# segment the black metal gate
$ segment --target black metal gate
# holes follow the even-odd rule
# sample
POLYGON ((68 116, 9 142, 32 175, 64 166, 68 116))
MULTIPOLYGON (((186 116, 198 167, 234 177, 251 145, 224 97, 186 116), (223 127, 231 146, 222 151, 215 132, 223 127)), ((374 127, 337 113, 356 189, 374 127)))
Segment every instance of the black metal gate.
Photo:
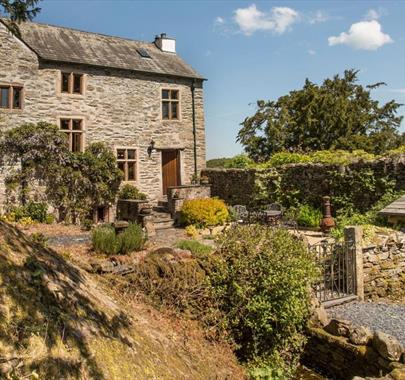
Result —
POLYGON ((316 261, 320 269, 320 275, 318 280, 314 285, 314 290, 317 297, 323 303, 329 302, 349 300, 356 297, 356 264, 355 257, 356 251, 354 245, 348 242, 342 243, 328 242, 326 241, 310 246, 310 250, 314 253, 316 261))

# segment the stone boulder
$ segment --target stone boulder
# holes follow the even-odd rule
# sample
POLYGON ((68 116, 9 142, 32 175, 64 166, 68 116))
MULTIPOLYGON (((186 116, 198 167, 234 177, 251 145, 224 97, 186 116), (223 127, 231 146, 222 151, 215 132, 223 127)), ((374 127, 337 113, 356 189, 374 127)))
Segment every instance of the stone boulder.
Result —
POLYGON ((373 346, 380 355, 385 359, 389 361, 399 361, 403 353, 403 349, 401 345, 398 340, 391 336, 387 334, 380 331, 376 331, 373 338, 373 346))
POLYGON ((325 326, 325 331, 335 336, 339 336, 348 337, 352 329, 352 325, 350 321, 345 320, 331 319, 331 320, 327 326, 325 326))
POLYGON ((373 335, 372 331, 368 328, 363 326, 356 326, 351 329, 351 330, 349 334, 349 341, 354 344, 357 345, 368 345, 371 340, 373 336, 373 335))
POLYGON ((405 369, 403 368, 399 368, 394 370, 390 373, 391 378, 394 380, 405 380, 405 369))

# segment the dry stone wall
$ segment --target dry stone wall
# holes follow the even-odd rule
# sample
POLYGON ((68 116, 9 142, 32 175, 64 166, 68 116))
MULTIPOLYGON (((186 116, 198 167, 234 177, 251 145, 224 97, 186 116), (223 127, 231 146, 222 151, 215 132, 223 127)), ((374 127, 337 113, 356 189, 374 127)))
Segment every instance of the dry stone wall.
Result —
POLYGON ((380 298, 392 297, 397 298, 401 297, 405 295, 405 240, 399 241, 387 241, 386 245, 370 246, 363 249, 363 272, 364 290, 365 298, 374 300, 380 298))
POLYGON ((344 380, 351 379, 380 379, 403 379, 405 375, 405 351, 397 339, 380 331, 373 332, 366 327, 353 325, 348 321, 333 319, 324 327, 312 326, 308 328, 308 339, 303 357, 303 361, 311 367, 316 368, 332 378, 344 380))
POLYGON ((309 203, 316 207, 320 207, 322 196, 328 195, 332 197, 332 201, 337 208, 342 204, 352 202, 354 206, 360 210, 366 210, 378 200, 388 189, 405 190, 405 155, 380 159, 373 161, 352 163, 348 165, 312 164, 289 164, 275 168, 261 169, 207 169, 202 171, 202 175, 207 176, 212 186, 212 195, 220 197, 231 205, 240 204, 250 205, 254 199, 260 203, 282 202, 287 207, 294 202, 309 203))
MULTIPOLYGON (((25 45, 9 33, 4 26, 0 24, 0 84, 14 84, 24 86, 24 104, 21 110, 8 110, 0 109, 0 130, 20 125, 27 122, 35 123, 41 121, 58 124, 60 118, 81 118, 84 122, 85 145, 97 141, 103 141, 112 148, 125 147, 137 149, 138 169, 138 180, 134 183, 142 192, 147 193, 152 200, 158 199, 162 194, 161 169, 161 149, 180 149, 181 163, 181 180, 183 184, 188 184, 194 171, 191 79, 170 77, 109 69, 71 65, 57 65, 39 61, 36 55, 25 45), (161 121, 161 88, 178 89, 180 94, 180 121, 161 121), (75 72, 84 74, 85 91, 83 95, 61 94, 60 89, 61 71, 75 72), (149 157, 147 150, 151 140, 155 141, 156 151, 149 157)), ((200 80, 195 91, 195 98, 197 141, 197 158, 198 170, 205 168, 205 138, 202 83, 200 80)), ((0 203, 4 198, 4 188, 3 181, 0 177, 0 203)))

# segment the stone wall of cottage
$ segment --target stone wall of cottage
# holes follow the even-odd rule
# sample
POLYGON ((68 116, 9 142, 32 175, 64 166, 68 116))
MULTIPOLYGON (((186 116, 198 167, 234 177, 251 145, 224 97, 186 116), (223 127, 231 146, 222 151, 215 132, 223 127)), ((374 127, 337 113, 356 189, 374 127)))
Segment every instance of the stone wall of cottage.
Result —
MULTIPOLYGON (((30 122, 44 121, 58 125, 60 118, 81 118, 84 122, 85 145, 97 141, 103 141, 114 149, 119 147, 136 148, 138 161, 138 179, 134 184, 154 201, 158 200, 162 194, 161 169, 161 149, 180 149, 181 163, 181 184, 189 184, 194 171, 191 79, 146 74, 99 68, 70 65, 57 65, 38 61, 37 56, 26 46, 12 35, 0 23, 0 84, 12 84, 22 85, 24 89, 24 104, 22 110, 0 110, 0 130, 30 122), (178 89, 180 94, 180 121, 163 121, 161 117, 161 92, 163 88, 178 89), (84 73, 85 90, 83 95, 62 94, 60 90, 61 70, 84 73), (155 141, 156 150, 149 158, 147 150, 151 140, 155 141)), ((205 167, 205 137, 202 83, 198 83, 195 92, 195 99, 197 138, 197 162, 199 171, 205 167)), ((0 179, 0 201, 4 200, 4 182, 0 179)))
POLYGON ((364 290, 365 298, 375 300, 381 298, 391 297, 398 298, 405 295, 405 241, 397 239, 396 234, 388 238, 386 243, 379 245, 370 246, 363 248, 363 272, 364 290))

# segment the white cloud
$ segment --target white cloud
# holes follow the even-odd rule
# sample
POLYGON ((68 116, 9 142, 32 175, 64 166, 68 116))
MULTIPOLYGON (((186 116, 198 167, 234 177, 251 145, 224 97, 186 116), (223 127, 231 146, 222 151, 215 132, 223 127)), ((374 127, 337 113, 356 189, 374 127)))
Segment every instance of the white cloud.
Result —
POLYGON ((370 9, 366 14, 364 17, 367 20, 377 20, 379 19, 381 15, 380 12, 374 9, 370 9))
POLYGON ((312 49, 310 49, 307 51, 309 55, 316 55, 316 51, 312 49))
POLYGON ((235 12, 234 19, 242 33, 246 35, 251 35, 257 31, 272 31, 281 34, 288 30, 291 25, 297 21, 299 17, 299 13, 293 9, 286 7, 274 7, 268 12, 263 12, 258 9, 255 4, 253 4, 246 8, 238 8, 235 12))
POLYGON ((323 11, 322 10, 318 10, 314 13, 310 14, 308 19, 310 24, 315 24, 325 22, 328 20, 329 20, 329 15, 323 11))
POLYGON ((381 24, 375 20, 370 21, 363 21, 352 24, 348 32, 343 32, 338 36, 332 36, 328 38, 329 45, 332 46, 342 44, 347 45, 355 49, 375 50, 386 44, 394 42, 389 35, 382 32, 381 24))
POLYGON ((224 18, 223 18, 219 16, 217 18, 216 16, 214 23, 217 25, 221 25, 225 23, 225 22, 224 18))

